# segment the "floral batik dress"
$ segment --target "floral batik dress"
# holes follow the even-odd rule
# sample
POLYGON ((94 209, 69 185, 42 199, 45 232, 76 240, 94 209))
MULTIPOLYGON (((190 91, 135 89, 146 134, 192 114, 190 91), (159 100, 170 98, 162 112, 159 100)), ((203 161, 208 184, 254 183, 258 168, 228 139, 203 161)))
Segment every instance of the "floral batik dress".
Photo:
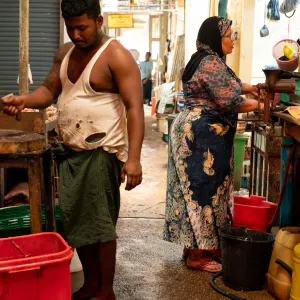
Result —
POLYGON ((192 78, 183 86, 186 100, 185 110, 179 114, 173 123, 170 136, 166 206, 166 218, 164 230, 164 239, 171 242, 181 244, 190 249, 196 248, 206 250, 212 250, 220 248, 218 229, 226 223, 231 221, 231 211, 233 204, 233 150, 234 136, 236 131, 237 115, 244 100, 241 96, 241 82, 219 57, 215 55, 208 55, 200 63, 192 78))

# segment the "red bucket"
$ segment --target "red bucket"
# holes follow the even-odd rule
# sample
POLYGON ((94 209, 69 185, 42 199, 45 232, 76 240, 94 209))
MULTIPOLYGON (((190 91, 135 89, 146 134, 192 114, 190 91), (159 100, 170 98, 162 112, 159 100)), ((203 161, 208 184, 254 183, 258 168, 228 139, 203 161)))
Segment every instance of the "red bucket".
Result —
POLYGON ((156 113, 156 99, 154 96, 152 99, 152 103, 151 116, 154 116, 156 113))
POLYGON ((0 299, 3 300, 63 300, 71 300, 71 294, 70 261, 73 255, 72 250, 59 234, 53 233, 42 233, 38 234, 4 239, 0 239, 0 299))
POLYGON ((284 71, 289 71, 293 72, 294 71, 298 68, 299 64, 299 56, 300 48, 297 42, 293 40, 287 39, 286 39, 277 43, 273 48, 273 56, 277 63, 279 68, 284 71), (278 59, 283 56, 284 56, 284 52, 283 49, 285 44, 288 44, 296 51, 297 55, 293 60, 287 61, 282 61, 278 59))
POLYGON ((271 221, 273 216, 276 212, 277 204, 272 203, 264 200, 265 198, 257 196, 251 196, 250 198, 244 197, 235 197, 234 200, 233 227, 247 226, 249 229, 261 231, 265 232, 267 229, 271 221))

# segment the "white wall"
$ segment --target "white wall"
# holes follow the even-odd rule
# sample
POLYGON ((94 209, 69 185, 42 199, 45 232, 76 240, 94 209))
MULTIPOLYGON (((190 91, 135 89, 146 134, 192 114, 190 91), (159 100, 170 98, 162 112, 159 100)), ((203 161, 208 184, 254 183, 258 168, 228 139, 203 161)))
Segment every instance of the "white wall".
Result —
POLYGON ((185 3, 185 56, 186 64, 190 59, 191 55, 196 52, 196 42, 199 29, 204 20, 209 17, 209 0, 186 0, 185 3))
POLYGON ((71 41, 67 33, 66 27, 64 24, 64 43, 66 43, 71 42, 71 41))
POLYGON ((130 50, 130 49, 134 49, 139 51, 140 55, 139 61, 144 61, 146 52, 150 51, 149 46, 149 17, 148 20, 143 29, 132 28, 125 30, 119 40, 124 47, 130 50))
MULTIPOLYGON (((288 38, 288 19, 284 15, 280 14, 281 18, 280 22, 275 22, 267 21, 266 25, 269 28, 270 34, 268 37, 260 38, 260 30, 264 23, 264 6, 265 0, 256 0, 255 19, 253 51, 252 83, 264 82, 264 75, 262 69, 267 65, 277 65, 277 64, 272 55, 272 50, 274 45, 278 42, 283 39, 288 38)), ((294 16, 290 20, 290 39, 297 40, 300 36, 300 9, 299 7, 294 16)))
POLYGON ((228 3, 228 11, 227 11, 229 19, 233 21, 232 28, 238 35, 238 37, 235 41, 235 46, 232 54, 227 56, 226 58, 226 62, 231 69, 239 76, 240 74, 240 63, 241 41, 241 30, 242 26, 243 6, 243 1, 239 0, 229 0, 228 3))
POLYGON ((239 72, 239 76, 243 82, 247 83, 251 83, 252 73, 252 61, 254 53, 253 48, 255 43, 254 39, 254 35, 255 27, 254 29, 255 17, 255 0, 244 0, 242 10, 242 19, 240 47, 240 53, 239 72))

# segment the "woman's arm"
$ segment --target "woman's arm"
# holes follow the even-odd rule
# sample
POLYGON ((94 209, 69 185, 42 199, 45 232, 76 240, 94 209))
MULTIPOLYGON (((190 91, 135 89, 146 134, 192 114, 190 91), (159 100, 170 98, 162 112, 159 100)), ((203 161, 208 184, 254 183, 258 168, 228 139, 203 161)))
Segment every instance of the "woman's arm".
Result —
POLYGON ((211 99, 222 111, 236 113, 240 112, 240 108, 246 100, 245 98, 241 97, 242 88, 240 82, 235 78, 234 78, 220 58, 214 55, 210 55, 203 59, 199 66, 197 76, 199 81, 198 85, 205 88, 211 99))
POLYGON ((251 94, 256 97, 258 96, 258 91, 257 87, 251 85, 246 83, 242 83, 242 93, 241 93, 242 95, 251 94))
MULTIPOLYGON (((247 99, 241 104, 240 108, 239 113, 244 113, 251 112, 257 110, 258 110, 258 101, 253 99, 247 99)), ((264 110, 264 105, 262 102, 260 105, 260 110, 264 110)))

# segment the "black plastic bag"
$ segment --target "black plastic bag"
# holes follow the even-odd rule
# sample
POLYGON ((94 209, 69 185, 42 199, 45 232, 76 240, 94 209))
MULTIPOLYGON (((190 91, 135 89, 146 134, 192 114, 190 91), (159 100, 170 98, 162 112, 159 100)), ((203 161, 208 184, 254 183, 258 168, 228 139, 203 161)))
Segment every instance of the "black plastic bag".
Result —
POLYGON ((272 21, 278 21, 280 20, 279 7, 279 0, 270 0, 270 1, 267 7, 267 18, 272 21))

